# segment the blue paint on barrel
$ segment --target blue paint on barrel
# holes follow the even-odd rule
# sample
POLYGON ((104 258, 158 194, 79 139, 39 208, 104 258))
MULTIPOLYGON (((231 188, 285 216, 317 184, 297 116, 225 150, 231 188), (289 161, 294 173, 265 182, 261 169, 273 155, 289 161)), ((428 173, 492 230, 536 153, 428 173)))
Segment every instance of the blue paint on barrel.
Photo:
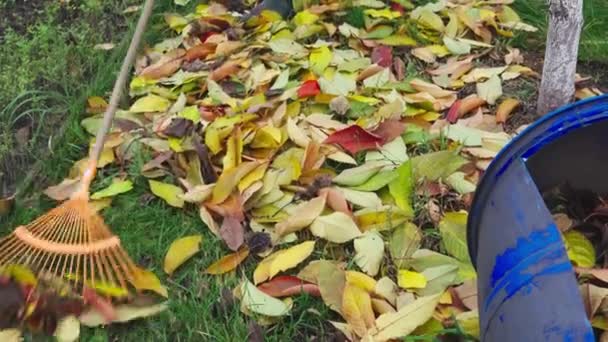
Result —
POLYGON ((486 298, 484 304, 484 310, 487 310, 489 306, 498 293, 504 290, 506 294, 502 300, 504 301, 508 300, 520 290, 531 283, 536 277, 563 272, 572 272, 571 266, 569 261, 554 263, 554 260, 564 258, 564 249, 555 242, 561 242, 561 238, 557 229, 553 223, 550 226, 543 230, 532 232, 528 237, 518 239, 515 247, 509 248, 502 254, 497 256, 493 271, 491 275, 491 283, 492 289, 490 293, 486 298), (544 265, 539 269, 534 269, 539 265, 544 265))
POLYGON ((471 259, 477 270, 481 338, 486 341, 594 341, 593 332, 586 315, 572 267, 562 242, 560 234, 539 192, 567 181, 574 186, 608 192, 608 182, 604 181, 608 168, 608 158, 604 157, 608 144, 608 95, 571 104, 547 115, 520 134, 497 155, 479 184, 469 216, 467 237, 471 259))

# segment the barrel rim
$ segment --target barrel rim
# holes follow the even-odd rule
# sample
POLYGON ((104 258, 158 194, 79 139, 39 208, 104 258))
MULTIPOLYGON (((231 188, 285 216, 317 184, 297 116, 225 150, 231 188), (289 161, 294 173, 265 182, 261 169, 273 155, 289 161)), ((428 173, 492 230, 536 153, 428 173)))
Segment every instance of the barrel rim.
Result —
POLYGON ((561 134, 599 120, 608 119, 608 94, 575 102, 557 109, 545 115, 531 124, 522 132, 514 137, 506 146, 502 148, 486 170, 477 187, 469 213, 467 225, 467 241, 469 254, 473 267, 477 267, 476 259, 478 247, 478 233, 483 210, 491 193, 495 189, 492 185, 513 159, 524 156, 529 151, 534 149, 534 153, 543 145, 557 139, 553 135, 561 134), (545 139, 539 140, 538 138, 548 131, 555 131, 545 139))

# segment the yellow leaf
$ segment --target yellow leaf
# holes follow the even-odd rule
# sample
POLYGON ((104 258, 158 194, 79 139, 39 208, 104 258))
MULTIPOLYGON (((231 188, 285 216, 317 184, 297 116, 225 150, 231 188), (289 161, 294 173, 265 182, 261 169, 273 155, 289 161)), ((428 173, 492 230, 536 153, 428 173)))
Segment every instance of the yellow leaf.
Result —
POLYGON ((581 233, 575 230, 571 230, 563 234, 565 245, 569 259, 579 267, 590 268, 595 265, 596 257, 596 252, 591 242, 581 233))
POLYGON ((37 282, 37 278, 31 270, 23 266, 15 264, 10 264, 0 268, 0 275, 10 278, 14 280, 21 285, 27 285, 36 286, 37 282))
POLYGON ((211 184, 203 184, 195 186, 183 195, 181 197, 185 202, 192 203, 200 203, 205 201, 211 194, 215 185, 215 183, 211 184))
POLYGON ((218 204, 222 202, 228 198, 235 188, 240 181, 249 173, 261 164, 255 160, 251 162, 246 162, 242 163, 235 168, 222 172, 213 190, 212 199, 212 203, 218 204))
POLYGON ((385 8, 380 10, 376 9, 367 9, 363 12, 373 18, 379 18, 394 19, 400 17, 401 17, 401 13, 397 11, 393 11, 387 8, 385 8))
POLYGON ((326 201, 326 196, 319 196, 307 202, 302 203, 295 207, 293 212, 297 214, 288 217, 287 219, 276 224, 275 229, 276 233, 281 236, 298 231, 310 225, 322 212, 325 207, 326 201))
POLYGON ((166 298, 168 297, 168 293, 167 289, 163 286, 157 276, 153 273, 151 271, 139 268, 136 268, 134 272, 134 280, 130 283, 138 290, 149 290, 155 292, 160 295, 166 298))
POLYGON ((130 107, 129 111, 134 113, 157 112, 163 112, 167 110, 170 105, 170 101, 164 98, 157 95, 151 94, 144 97, 140 98, 130 107))
POLYGON ((184 149, 182 146, 182 140, 181 138, 169 137, 167 141, 168 141, 169 148, 175 152, 179 153, 184 151, 184 149))
POLYGON ((329 65, 333 57, 332 51, 326 46, 322 46, 315 49, 310 53, 309 60, 309 69, 319 76, 323 75, 325 70, 329 65))
POLYGON ((215 262, 206 269, 205 273, 214 275, 218 275, 223 274, 232 270, 236 268, 242 261, 246 259, 249 254, 249 249, 245 247, 238 251, 234 253, 225 256, 215 262))
POLYGON ((369 275, 374 276, 378 273, 381 264, 384 257, 384 243, 381 235, 374 231, 367 231, 360 237, 354 240, 354 248, 356 252, 354 259, 355 263, 365 272, 369 275))
POLYGON ((469 263, 470 259, 468 249, 466 236, 468 213, 464 211, 459 212, 447 212, 439 223, 439 230, 441 234, 442 242, 447 252, 458 260, 469 263))
POLYGON ((164 261, 164 270, 167 274, 171 275, 176 269, 200 250, 200 245, 202 241, 202 235, 192 235, 174 241, 169 248, 164 261))
POLYGON ((250 187, 254 183, 262 179, 264 176, 269 165, 268 163, 263 163, 255 168, 254 170, 249 173, 239 181, 238 186, 238 190, 241 192, 250 187))
POLYGON ((114 162, 115 158, 114 152, 112 148, 106 147, 104 147, 102 151, 98 161, 97 168, 102 168, 114 162))
POLYGON ((238 166, 241 162, 243 147, 243 142, 241 138, 240 130, 237 128, 227 141, 226 155, 223 159, 223 171, 229 170, 238 166))
POLYGON ((120 298, 128 296, 128 292, 127 289, 121 287, 116 284, 101 281, 97 281, 93 283, 85 282, 85 284, 93 289, 98 293, 105 296, 117 298, 120 298))
POLYGON ((439 32, 444 32, 445 26, 440 16, 427 8, 423 8, 419 11, 412 12, 412 17, 416 20, 422 25, 429 28, 439 32))
POLYGON ((90 198, 94 200, 115 196, 115 195, 127 192, 133 189, 133 185, 131 181, 127 180, 122 181, 118 180, 120 181, 115 181, 107 187, 103 189, 92 194, 90 198))
POLYGON ((184 193, 181 188, 171 184, 160 182, 153 180, 149 180, 149 185, 152 192, 157 196, 165 200, 169 205, 180 208, 184 207, 184 202, 183 197, 184 193))
POLYGON ((356 286, 370 293, 374 292, 377 283, 375 279, 363 273, 355 271, 345 271, 347 283, 351 285, 356 286))
POLYGON ((319 18, 319 16, 310 12, 310 11, 306 10, 298 12, 294 17, 293 20, 294 22, 297 26, 314 24, 319 18))
POLYGON ((314 251, 315 241, 306 241, 304 242, 289 248, 278 251, 270 255, 260 262, 254 272, 254 283, 257 284, 270 279, 280 272, 294 267, 307 258, 314 251))
POLYGON ((372 306, 370 294, 364 290, 356 286, 351 285, 347 283, 344 288, 341 311, 343 316, 355 333, 361 337, 365 336, 369 329, 375 326, 375 317, 372 306))
POLYGON ((282 141, 282 134, 281 129, 269 125, 264 127, 263 127, 257 131, 253 140, 250 145, 253 148, 268 148, 273 149, 279 147, 282 141))
POLYGON ((312 223, 309 230, 316 236, 335 243, 344 243, 362 235, 361 232, 351 217, 342 212, 333 212, 332 214, 317 217, 312 223))
POLYGON ((363 232, 375 229, 379 231, 390 230, 407 221, 408 217, 401 210, 396 207, 390 206, 386 206, 380 209, 370 208, 363 209, 355 213, 359 226, 363 232))
POLYGON ((436 307, 441 294, 430 296, 420 297, 414 301, 402 307, 395 313, 389 313, 383 314, 377 318, 376 323, 377 330, 373 334, 374 341, 386 341, 406 336, 419 326, 423 324, 431 318, 436 307))
POLYGON ((178 116, 192 121, 196 123, 200 122, 201 118, 201 115, 199 111, 197 106, 188 106, 179 112, 178 116))
POLYGON ((439 300, 439 304, 450 305, 453 303, 453 300, 450 292, 449 291, 445 291, 442 295, 439 300))
POLYGON ((380 43, 385 45, 394 46, 415 46, 417 45, 416 41, 412 38, 406 35, 402 34, 395 34, 397 35, 392 35, 379 40, 377 41, 380 43))
POLYGON ((414 271, 404 270, 399 270, 398 279, 398 283, 400 287, 407 289, 413 289, 424 288, 427 284, 427 280, 423 274, 414 271))

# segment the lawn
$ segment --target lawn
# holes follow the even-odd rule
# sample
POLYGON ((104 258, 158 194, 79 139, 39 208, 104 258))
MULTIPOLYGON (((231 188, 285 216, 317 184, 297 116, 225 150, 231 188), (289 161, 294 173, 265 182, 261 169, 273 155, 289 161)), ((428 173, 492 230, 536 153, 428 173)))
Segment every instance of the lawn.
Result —
MULTIPOLYGON (((55 202, 41 194, 41 190, 64 179, 74 162, 86 156, 89 137, 80 126, 89 96, 108 96, 125 52, 139 12, 123 13, 128 7, 140 2, 123 0, 45 1, 41 0, 24 3, 17 0, 5 0, 0 3, 0 13, 9 13, 0 18, 0 113, 0 179, 3 193, 18 192, 15 208, 8 216, 0 217, 0 232, 4 235, 20 224, 26 223, 54 206, 55 202), (114 43, 112 50, 95 49, 96 44, 114 43)), ((210 277, 201 272, 212 262, 229 252, 205 227, 194 208, 186 211, 170 207, 150 195, 146 179, 139 172, 150 156, 141 151, 127 170, 106 167, 99 176, 92 190, 104 188, 112 175, 125 171, 134 183, 135 190, 117 197, 103 215, 134 260, 157 274, 169 289, 170 309, 158 316, 123 325, 112 325, 106 328, 84 329, 81 341, 245 341, 251 330, 251 320, 240 313, 238 305, 226 305, 221 291, 231 290, 239 281, 244 271, 249 279, 253 271, 253 261, 230 276, 210 277), (193 234, 204 235, 202 251, 170 278, 165 277, 162 267, 163 259, 169 245, 177 238, 193 234)), ((265 331, 267 341, 283 341, 286 337, 298 342, 316 336, 321 340, 332 340, 335 331, 326 321, 335 316, 320 300, 302 296, 297 298, 291 315, 265 331)), ((604 0, 585 0, 586 25, 581 46, 581 60, 595 70, 608 51, 604 35, 608 28, 608 6, 604 0)), ((504 44, 514 44, 526 50, 536 48, 542 40, 545 22, 538 13, 546 13, 541 0, 516 0, 515 6, 522 18, 542 28, 539 33, 519 36, 504 44)), ((170 1, 157 1, 145 42, 154 43, 167 34, 162 13, 176 11, 186 13, 189 9, 177 8, 170 1)), ((513 90, 513 95, 523 100, 534 100, 535 86, 532 82, 513 90)), ((26 336, 33 340, 44 339, 39 336, 26 336)), ((534 54, 542 54, 542 50, 534 50, 534 54)), ((596 80, 605 85, 607 80, 596 80)), ((532 112, 522 114, 529 118, 532 112)))

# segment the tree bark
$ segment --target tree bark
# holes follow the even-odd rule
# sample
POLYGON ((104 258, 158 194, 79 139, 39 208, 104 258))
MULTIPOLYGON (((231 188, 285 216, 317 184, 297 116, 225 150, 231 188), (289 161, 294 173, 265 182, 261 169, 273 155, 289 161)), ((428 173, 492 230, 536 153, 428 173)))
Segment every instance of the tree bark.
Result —
POLYGON ((570 102, 573 97, 575 89, 574 85, 580 36, 583 20, 582 8, 583 0, 548 0, 550 16, 544 63, 537 107, 537 115, 543 115, 570 102))

